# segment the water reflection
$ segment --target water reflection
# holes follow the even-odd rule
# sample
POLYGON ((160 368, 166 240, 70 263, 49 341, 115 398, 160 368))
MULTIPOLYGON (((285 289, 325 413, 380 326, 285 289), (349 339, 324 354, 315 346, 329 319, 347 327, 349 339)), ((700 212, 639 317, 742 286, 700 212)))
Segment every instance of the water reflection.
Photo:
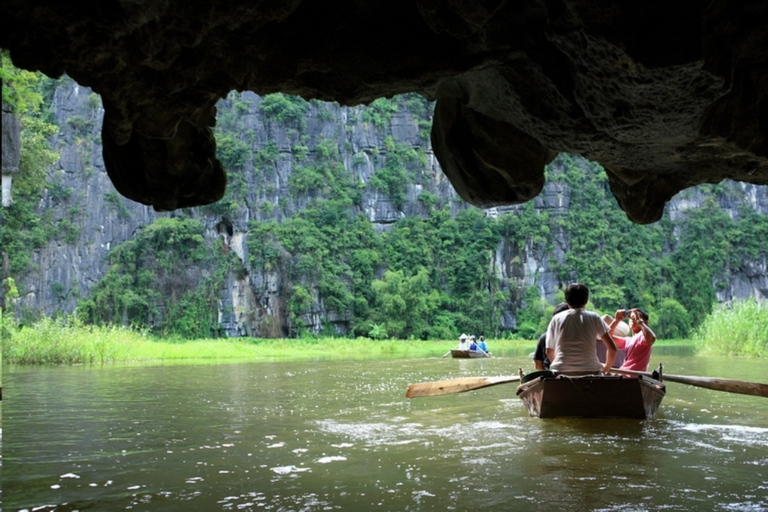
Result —
MULTIPOLYGON (((578 510, 760 510, 768 507, 768 416, 765 399, 710 391, 671 383, 655 420, 540 420, 529 416, 510 385, 431 399, 406 400, 403 396, 408 383, 471 375, 509 375, 528 363, 527 356, 481 360, 446 359, 246 364, 141 368, 6 369, 5 431, 3 496, 7 510, 352 510, 378 508, 385 510, 465 510, 482 506, 494 510, 538 510, 545 506, 578 510)), ((668 373, 727 376, 728 361, 663 356, 668 373)), ((740 361, 740 378, 753 381, 766 374, 764 361, 740 361)))

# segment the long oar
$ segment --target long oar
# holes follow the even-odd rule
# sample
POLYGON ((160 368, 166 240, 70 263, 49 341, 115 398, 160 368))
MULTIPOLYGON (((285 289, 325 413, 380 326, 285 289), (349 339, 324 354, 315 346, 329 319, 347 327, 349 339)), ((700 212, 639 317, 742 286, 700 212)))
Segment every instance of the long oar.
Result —
MULTIPOLYGON (((768 397, 768 384, 758 383, 728 379, 694 376, 682 376, 678 375, 662 374, 662 380, 686 384, 699 387, 721 391, 765 397, 768 397)), ((612 369, 611 373, 619 373, 631 375, 640 375, 649 377, 653 377, 652 373, 628 370, 612 369)))
POLYGON ((442 358, 444 358, 451 354, 451 353, 450 349, 447 353, 442 356, 442 358))
POLYGON ((515 382, 520 380, 520 376, 501 376, 499 377, 472 377, 452 379, 439 381, 410 384, 406 393, 406 398, 437 396, 465 392, 505 383, 515 382))

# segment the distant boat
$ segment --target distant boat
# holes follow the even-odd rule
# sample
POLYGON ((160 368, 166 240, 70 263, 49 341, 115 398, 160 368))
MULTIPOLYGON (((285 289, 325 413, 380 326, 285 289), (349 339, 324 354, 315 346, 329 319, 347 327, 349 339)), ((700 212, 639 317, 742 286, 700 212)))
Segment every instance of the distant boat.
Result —
POLYGON ((528 409, 529 415, 541 418, 576 417, 589 418, 625 418, 648 419, 653 418, 666 392, 665 383, 648 377, 629 378, 615 375, 557 376, 548 371, 540 371, 524 376, 516 392, 528 409))
POLYGON ((452 349, 451 354, 453 358, 487 358, 492 356, 487 353, 480 350, 472 350, 452 349))

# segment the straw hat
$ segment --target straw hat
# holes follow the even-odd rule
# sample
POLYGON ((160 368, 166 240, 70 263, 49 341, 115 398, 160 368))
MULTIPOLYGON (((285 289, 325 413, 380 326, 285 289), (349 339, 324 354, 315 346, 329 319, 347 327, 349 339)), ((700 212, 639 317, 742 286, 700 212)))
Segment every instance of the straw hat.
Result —
MULTIPOLYGON (((629 326, 626 322, 621 321, 617 325, 613 335, 624 337, 631 335, 631 330, 629 326)), ((602 317, 604 322, 609 325, 613 322, 614 318, 610 315, 607 314, 602 317)))

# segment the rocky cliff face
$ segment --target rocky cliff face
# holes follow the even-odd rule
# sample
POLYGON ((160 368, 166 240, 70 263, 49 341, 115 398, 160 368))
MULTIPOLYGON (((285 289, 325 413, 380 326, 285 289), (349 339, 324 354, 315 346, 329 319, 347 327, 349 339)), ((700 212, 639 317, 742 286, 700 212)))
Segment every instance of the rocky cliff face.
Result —
MULTIPOLYGON (((426 192, 435 196, 439 205, 448 205, 453 213, 470 207, 460 199, 440 169, 424 130, 430 110, 404 107, 390 113, 382 120, 371 121, 370 109, 311 102, 303 115, 283 123, 264 114, 259 96, 249 92, 233 95, 219 103, 219 127, 245 143, 241 166, 229 180, 234 195, 227 208, 218 205, 190 210, 190 214, 204 222, 206 239, 218 239, 248 267, 247 231, 249 222, 290 217, 314 198, 313 193, 297 194, 291 191, 291 174, 316 160, 325 151, 338 151, 337 159, 352 175, 361 192, 360 209, 380 232, 405 216, 426 214, 426 208, 420 198, 426 192), (393 145, 415 151, 417 156, 408 163, 409 183, 402 202, 396 205, 391 195, 371 185, 377 171, 385 164, 382 155, 393 145)), ((138 229, 173 213, 158 213, 148 206, 130 201, 117 194, 106 172, 100 145, 100 129, 103 113, 98 95, 66 78, 56 90, 52 110, 61 133, 55 144, 62 157, 50 172, 51 187, 39 206, 41 212, 49 212, 52 221, 62 226, 62 235, 34 254, 31 271, 16 281, 21 295, 17 306, 51 315, 74 310, 79 299, 86 297, 107 269, 106 255, 117 245, 133 237, 138 229)), ((250 270, 229 274, 220 293, 219 324, 227 335, 280 336, 280 327, 271 320, 286 314, 280 295, 282 276, 279 271, 257 272, 250 270)), ((562 262, 569 242, 555 232, 555 254, 546 254, 532 241, 523 245, 502 243, 496 252, 494 263, 496 274, 514 287, 538 286, 541 296, 551 300, 561 284, 553 272, 550 257, 562 262)), ((721 300, 747 296, 768 297, 768 273, 764 256, 734 273, 730 286, 717 292, 721 300)), ((570 206, 569 188, 554 180, 534 200, 536 208, 555 216, 564 214, 570 206)), ((345 320, 326 308, 314 289, 314 304, 302 319, 311 330, 318 330, 324 320, 338 326, 338 332, 345 332, 345 320)), ((746 203, 760 214, 768 214, 768 190, 764 187, 740 183, 746 203)), ((679 194, 669 204, 669 215, 674 216, 701 203, 700 193, 693 189, 679 194)), ((524 205, 486 210, 487 216, 522 209, 524 205)), ((504 328, 514 328, 517 319, 509 312, 502 317, 504 328)), ((738 216, 737 205, 723 198, 725 208, 738 216)))
MULTIPOLYGON (((219 104, 221 111, 236 118, 231 128, 238 136, 247 133, 248 146, 245 160, 237 175, 241 181, 237 207, 224 210, 216 207, 191 209, 188 213, 205 222, 207 239, 219 239, 245 263, 248 257, 245 241, 248 221, 289 218, 313 199, 312 194, 297 196, 289 191, 290 174, 294 169, 311 161, 319 143, 338 149, 338 160, 352 172, 362 191, 362 210, 379 231, 405 216, 425 214, 425 208, 418 198, 424 190, 436 195, 454 211, 469 207, 458 199, 449 182, 440 171, 427 138, 419 127, 419 118, 406 109, 391 113, 383 129, 363 120, 364 107, 343 107, 336 104, 312 103, 303 118, 285 123, 268 119, 260 110, 261 97, 248 92, 219 104), (413 183, 408 187, 403 205, 395 206, 387 194, 370 186, 371 179, 381 164, 385 145, 393 143, 418 149, 424 159, 417 165, 413 163, 413 183), (260 162, 253 156, 266 148, 277 151, 270 160, 260 162)), ((34 254, 31 272, 16 280, 20 293, 18 308, 50 314, 74 310, 79 299, 86 297, 107 270, 106 256, 112 248, 134 236, 137 230, 159 218, 175 215, 154 211, 151 207, 128 200, 116 193, 105 168, 100 142, 100 128, 104 112, 98 95, 65 77, 56 89, 51 110, 61 133, 53 144, 62 157, 49 172, 51 187, 39 206, 41 212, 50 212, 50 221, 62 226, 75 226, 34 254)), ((224 286, 219 318, 222 328, 228 335, 258 335, 269 329, 266 317, 280 316, 282 307, 279 293, 281 277, 278 273, 266 274, 250 273, 246 275, 231 275, 224 286)), ((330 315, 319 301, 305 320, 317 326, 330 315)))

